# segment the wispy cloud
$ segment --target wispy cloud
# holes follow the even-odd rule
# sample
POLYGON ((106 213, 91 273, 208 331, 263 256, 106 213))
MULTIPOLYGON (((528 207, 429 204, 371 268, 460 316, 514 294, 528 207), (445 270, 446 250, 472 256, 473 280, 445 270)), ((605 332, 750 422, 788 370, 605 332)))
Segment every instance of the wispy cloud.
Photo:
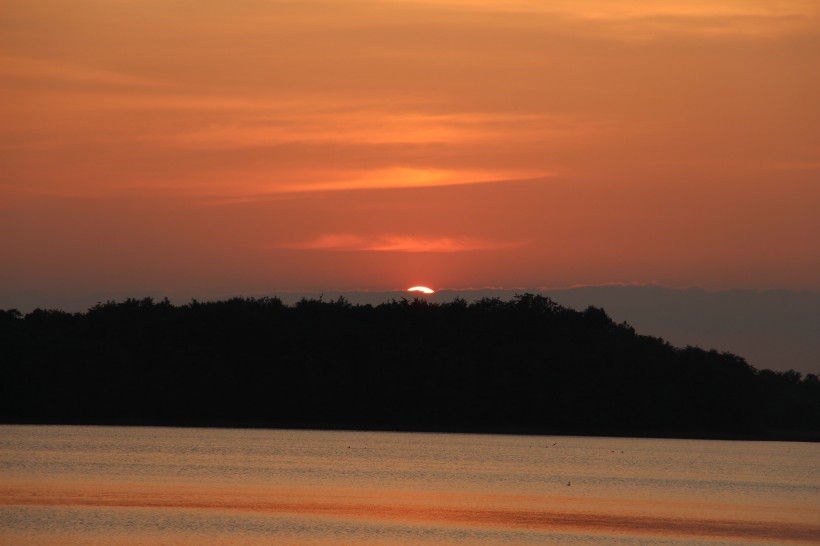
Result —
POLYGON ((360 175, 342 179, 322 181, 309 181, 292 184, 279 184, 270 191, 274 193, 293 193, 384 189, 417 188, 492 183, 535 178, 547 178, 551 174, 539 172, 500 172, 469 170, 425 169, 402 167, 378 169, 362 173, 360 175))
MULTIPOLYGON (((193 96, 190 104, 203 106, 211 110, 211 117, 197 126, 178 131, 145 135, 144 142, 189 150, 212 150, 249 149, 297 143, 306 144, 338 143, 364 145, 401 144, 432 145, 470 145, 528 140, 555 142, 561 140, 582 138, 622 130, 622 126, 611 120, 574 115, 565 115, 541 113, 523 114, 512 112, 464 112, 447 114, 435 113, 433 105, 428 112, 408 112, 371 109, 349 102, 342 102, 322 110, 302 104, 283 105, 248 102, 246 111, 233 111, 228 122, 221 111, 234 105, 226 100, 221 103, 214 99, 210 105, 193 96)), ((178 98, 162 98, 172 106, 177 104, 178 98)), ((429 107, 421 104, 417 109, 429 107)))
POLYGON ((543 24, 545 20, 564 19, 594 26, 575 29, 582 33, 591 32, 600 37, 606 36, 618 40, 641 41, 652 39, 668 39, 669 35, 768 37, 816 27, 820 10, 816 0, 670 0, 659 2, 649 2, 642 0, 552 0, 548 2, 541 0, 509 0, 502 2, 491 0, 393 0, 397 3, 408 5, 434 5, 438 8, 469 13, 497 13, 500 19, 508 21, 513 17, 524 15, 528 20, 543 24))
POLYGON ((763 16, 776 17, 784 15, 793 16, 804 16, 817 15, 818 9, 814 0, 693 0, 667 0, 663 2, 648 2, 643 0, 554 0, 547 2, 540 0, 508 0, 502 3, 495 0, 393 0, 397 4, 432 5, 473 12, 493 12, 535 14, 564 14, 579 18, 612 20, 621 19, 642 19, 660 16, 685 17, 763 16))
POLYGON ((1 55, 0 60, 0 77, 11 79, 36 80, 52 83, 63 82, 67 83, 135 87, 156 87, 160 83, 146 78, 122 72, 96 68, 82 65, 34 58, 1 55))
POLYGON ((555 6, 568 17, 609 26, 609 31, 600 30, 614 38, 635 41, 654 39, 667 39, 671 36, 736 37, 751 39, 771 37, 789 33, 816 25, 819 13, 814 0, 785 0, 774 2, 763 0, 672 0, 661 2, 641 2, 635 1, 613 2, 605 0, 587 0, 579 2, 573 0, 555 6))
POLYGON ((284 248, 306 250, 348 251, 389 252, 418 253, 451 253, 508 249, 522 246, 524 242, 499 241, 468 237, 452 237, 444 236, 434 237, 399 235, 362 236, 351 234, 326 234, 307 241, 281 245, 277 248, 284 248))
POLYGON ((556 9, 582 18, 614 20, 621 19, 643 19, 657 17, 701 18, 706 17, 771 17, 812 15, 817 13, 816 4, 811 0, 782 0, 775 2, 763 0, 667 0, 663 2, 627 1, 613 2, 609 0, 564 0, 557 3, 551 3, 544 10, 556 9))
POLYGON ((448 115, 359 111, 311 113, 297 116, 269 108, 256 110, 249 119, 235 120, 231 123, 217 123, 180 133, 158 136, 157 140, 172 146, 196 149, 220 149, 267 146, 291 142, 341 142, 378 143, 438 143, 469 142, 497 138, 500 131, 511 131, 519 126, 541 120, 535 116, 522 116, 500 114, 490 115, 465 114, 461 115, 448 115))

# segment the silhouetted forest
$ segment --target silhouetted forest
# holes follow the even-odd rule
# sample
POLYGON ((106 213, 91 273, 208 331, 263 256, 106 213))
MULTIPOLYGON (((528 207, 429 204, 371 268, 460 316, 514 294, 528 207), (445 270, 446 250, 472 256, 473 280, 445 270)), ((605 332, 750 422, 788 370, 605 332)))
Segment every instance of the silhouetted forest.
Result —
POLYGON ((217 425, 559 433, 768 438, 820 439, 820 381, 816 375, 753 369, 740 356, 690 347, 677 349, 661 339, 639 335, 627 323, 615 324, 602 309, 591 307, 582 312, 567 309, 544 297, 525 293, 509 301, 490 299, 433 304, 421 299, 393 301, 379 305, 352 305, 346 301, 303 300, 289 307, 276 298, 244 299, 182 305, 148 299, 99 304, 82 314, 38 309, 24 316, 15 310, 0 311, 0 420, 5 422, 217 425))

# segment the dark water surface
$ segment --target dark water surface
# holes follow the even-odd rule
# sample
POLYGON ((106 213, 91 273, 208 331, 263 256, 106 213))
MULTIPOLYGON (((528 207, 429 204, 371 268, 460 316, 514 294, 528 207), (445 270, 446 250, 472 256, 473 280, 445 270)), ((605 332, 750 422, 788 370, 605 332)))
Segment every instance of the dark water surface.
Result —
POLYGON ((36 426, 0 426, 0 545, 232 544, 670 544, 820 544, 820 445, 804 443, 318 431, 36 426))

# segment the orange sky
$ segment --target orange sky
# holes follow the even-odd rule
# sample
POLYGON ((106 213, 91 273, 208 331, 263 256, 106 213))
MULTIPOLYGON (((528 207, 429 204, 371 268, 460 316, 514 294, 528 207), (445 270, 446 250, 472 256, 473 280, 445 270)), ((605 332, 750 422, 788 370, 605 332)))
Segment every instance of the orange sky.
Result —
POLYGON ((815 0, 693 0, 689 1, 529 0, 214 0, 4 0, 0 18, 0 308, 11 294, 98 291, 214 296, 295 290, 392 289, 421 284, 437 288, 562 286, 622 282, 708 287, 820 289, 820 3, 815 0))

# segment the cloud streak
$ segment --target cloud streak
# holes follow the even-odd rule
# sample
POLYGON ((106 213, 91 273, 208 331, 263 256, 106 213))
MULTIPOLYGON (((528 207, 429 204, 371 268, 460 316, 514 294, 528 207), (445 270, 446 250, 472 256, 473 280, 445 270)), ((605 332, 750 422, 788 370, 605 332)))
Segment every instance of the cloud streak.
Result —
POLYGON ((40 59, 2 55, 0 59, 0 76, 11 81, 18 80, 31 80, 52 83, 61 83, 84 84, 102 86, 144 87, 159 87, 159 83, 150 79, 121 72, 94 68, 75 64, 59 62, 46 59, 40 59))
POLYGON ((293 193, 362 190, 416 188, 478 184, 505 182, 516 180, 545 178, 551 175, 547 173, 523 172, 508 172, 470 171, 439 169, 425 169, 402 167, 394 167, 366 172, 354 177, 334 180, 304 182, 292 184, 280 184, 272 189, 272 193, 293 193))
POLYGON ((277 248, 308 250, 339 251, 422 253, 452 253, 497 250, 516 248, 525 245, 522 241, 511 242, 465 237, 456 237, 442 236, 434 237, 399 235, 362 236, 351 234, 326 234, 307 241, 282 245, 277 248))

